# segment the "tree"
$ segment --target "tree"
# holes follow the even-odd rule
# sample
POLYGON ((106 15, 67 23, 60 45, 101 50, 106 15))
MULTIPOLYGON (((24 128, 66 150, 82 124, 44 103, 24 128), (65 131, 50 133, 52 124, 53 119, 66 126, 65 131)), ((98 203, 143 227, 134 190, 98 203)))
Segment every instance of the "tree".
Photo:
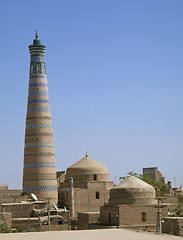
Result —
POLYGON ((163 179, 158 181, 159 182, 153 181, 153 180, 149 178, 149 176, 141 174, 138 174, 132 171, 131 171, 129 172, 128 172, 126 176, 118 178, 120 179, 118 180, 123 180, 132 175, 144 181, 154 187, 156 192, 156 196, 164 196, 169 195, 171 188, 167 183, 165 183, 163 179))
POLYGON ((2 213, 0 216, 0 233, 9 233, 10 232, 10 228, 7 226, 6 221, 2 213))
POLYGON ((170 212, 171 212, 171 216, 176 217, 183 217, 183 204, 182 203, 178 203, 170 212))

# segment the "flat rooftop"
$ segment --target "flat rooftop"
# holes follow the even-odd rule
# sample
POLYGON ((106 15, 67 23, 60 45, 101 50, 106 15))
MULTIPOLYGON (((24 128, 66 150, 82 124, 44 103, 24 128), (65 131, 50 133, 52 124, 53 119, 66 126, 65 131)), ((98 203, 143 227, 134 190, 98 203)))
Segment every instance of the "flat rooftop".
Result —
POLYGON ((94 240, 92 239, 99 240, 112 240, 110 239, 117 240, 180 240, 183 238, 181 237, 169 235, 164 234, 160 235, 153 233, 143 232, 139 232, 131 230, 121 229, 104 229, 102 230, 96 230, 68 231, 38 232, 22 233, 0 234, 0 239, 3 240, 55 240, 59 240, 57 239, 64 240, 94 240))

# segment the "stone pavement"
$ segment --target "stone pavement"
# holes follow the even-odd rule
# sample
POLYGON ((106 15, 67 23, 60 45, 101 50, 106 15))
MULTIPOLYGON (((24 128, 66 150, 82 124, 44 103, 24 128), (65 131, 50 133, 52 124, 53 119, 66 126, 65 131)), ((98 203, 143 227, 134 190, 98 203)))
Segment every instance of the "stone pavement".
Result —
POLYGON ((164 234, 160 235, 154 233, 142 232, 137 232, 132 230, 120 229, 105 229, 101 230, 92 230, 72 231, 40 232, 23 233, 5 234, 0 234, 0 239, 3 240, 74 240, 126 240, 179 240, 183 238, 181 237, 173 236, 164 234))

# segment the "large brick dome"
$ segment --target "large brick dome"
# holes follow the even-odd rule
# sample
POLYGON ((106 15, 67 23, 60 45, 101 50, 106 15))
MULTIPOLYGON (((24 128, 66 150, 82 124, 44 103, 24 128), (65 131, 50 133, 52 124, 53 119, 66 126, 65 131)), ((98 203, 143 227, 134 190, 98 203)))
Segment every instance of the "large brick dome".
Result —
POLYGON ((66 176, 66 180, 69 180, 70 177, 73 177, 74 181, 110 181, 108 170, 105 166, 93 159, 87 156, 89 155, 86 152, 86 157, 85 157, 69 167, 70 168, 67 168, 66 176))

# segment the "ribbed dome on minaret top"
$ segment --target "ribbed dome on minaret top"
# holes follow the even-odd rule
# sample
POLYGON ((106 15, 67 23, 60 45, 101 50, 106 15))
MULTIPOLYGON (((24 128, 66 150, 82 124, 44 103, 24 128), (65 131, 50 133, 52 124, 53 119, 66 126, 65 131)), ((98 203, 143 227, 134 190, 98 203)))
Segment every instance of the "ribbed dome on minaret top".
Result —
POLYGON ((37 30, 36 33, 35 37, 36 37, 33 41, 33 45, 41 45, 41 42, 39 38, 38 37, 37 30))

